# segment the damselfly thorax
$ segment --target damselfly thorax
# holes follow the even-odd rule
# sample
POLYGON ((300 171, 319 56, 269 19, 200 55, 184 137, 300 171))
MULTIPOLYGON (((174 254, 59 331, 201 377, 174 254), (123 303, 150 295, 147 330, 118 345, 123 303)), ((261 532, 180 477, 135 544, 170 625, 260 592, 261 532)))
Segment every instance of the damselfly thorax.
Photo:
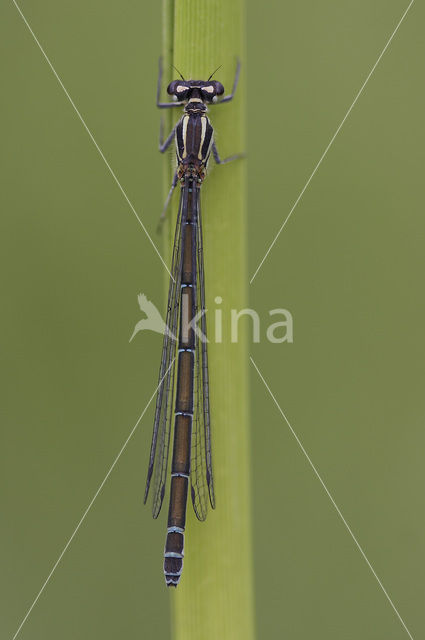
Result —
POLYGON ((177 125, 175 135, 178 166, 177 174, 179 179, 188 174, 194 177, 198 176, 202 180, 205 178, 207 165, 213 142, 213 128, 206 113, 207 109, 206 106, 199 97, 192 97, 185 107, 183 117, 177 125))

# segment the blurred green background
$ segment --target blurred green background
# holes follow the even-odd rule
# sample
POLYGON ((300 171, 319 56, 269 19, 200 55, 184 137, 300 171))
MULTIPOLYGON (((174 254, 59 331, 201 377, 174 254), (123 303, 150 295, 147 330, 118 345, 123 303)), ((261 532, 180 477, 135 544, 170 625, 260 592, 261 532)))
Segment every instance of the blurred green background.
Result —
MULTIPOLYGON (((423 6, 415 2, 250 289, 250 304, 262 317, 262 339, 250 351, 414 638, 424 636, 424 485, 425 353, 424 252, 425 218, 422 204, 425 92, 423 84, 423 6), (294 344, 272 345, 265 340, 269 308, 288 308, 294 317, 294 344)), ((143 292, 160 307, 164 288, 164 269, 11 1, 0 5, 1 97, 1 381, 0 540, 2 552, 0 637, 10 640, 155 388, 161 336, 146 332, 127 342, 140 315, 136 294, 143 292)), ((252 275, 408 4, 396 1, 248 2, 248 56, 243 62, 248 96, 249 264, 252 275)), ((253 461, 252 488, 257 633, 259 638, 396 640, 408 636, 254 370, 251 381, 253 461)), ((159 120, 154 101, 158 54, 161 49, 161 4, 152 2, 24 2, 19 5, 149 231, 153 236, 162 204, 163 158, 156 152, 159 120)), ((18 636, 24 640, 170 637, 169 600, 161 569, 165 522, 154 522, 142 501, 153 414, 151 406, 18 636)))

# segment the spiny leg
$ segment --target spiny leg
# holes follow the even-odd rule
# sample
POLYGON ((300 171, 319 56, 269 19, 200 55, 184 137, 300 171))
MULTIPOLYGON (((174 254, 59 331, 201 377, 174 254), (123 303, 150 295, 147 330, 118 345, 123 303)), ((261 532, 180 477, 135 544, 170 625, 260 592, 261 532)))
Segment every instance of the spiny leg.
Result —
POLYGON ((214 141, 212 144, 212 150, 215 162, 220 165, 225 164, 234 160, 244 158, 246 157, 246 153, 242 153, 234 154, 226 158, 222 159, 220 157, 214 141))
POLYGON ((164 207, 162 212, 158 223, 157 230, 158 234, 162 229, 162 226, 166 218, 166 212, 168 207, 174 190, 178 182, 177 171, 176 171, 174 175, 170 190, 168 194, 165 202, 164 207))
POLYGON ((224 104, 222 103, 230 102, 233 98, 238 84, 240 72, 241 65, 239 60, 237 60, 237 64, 234 81, 232 91, 231 93, 225 96, 220 100, 215 104, 224 104))
POLYGON ((161 89, 162 79, 162 58, 159 58, 159 70, 157 86, 156 104, 158 108, 171 108, 180 106, 184 105, 184 102, 168 102, 164 103, 160 102, 161 89))
POLYGON ((168 149, 173 140, 175 136, 176 125, 172 130, 167 138, 164 143, 163 140, 163 121, 161 117, 160 128, 159 149, 160 152, 163 153, 168 149))

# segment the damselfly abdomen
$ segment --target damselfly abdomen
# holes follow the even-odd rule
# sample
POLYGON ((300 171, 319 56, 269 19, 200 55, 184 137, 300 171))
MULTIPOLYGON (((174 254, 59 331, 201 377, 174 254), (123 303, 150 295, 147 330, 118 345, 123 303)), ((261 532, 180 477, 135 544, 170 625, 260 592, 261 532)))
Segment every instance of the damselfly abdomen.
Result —
MULTIPOLYGON (((165 331, 163 345, 152 440, 144 501, 146 502, 152 477, 154 478, 152 514, 154 518, 158 517, 163 501, 167 477, 170 436, 174 422, 174 438, 171 468, 170 498, 166 541, 164 555, 164 572, 167 586, 177 586, 182 572, 187 499, 190 479, 192 504, 198 520, 206 520, 208 502, 215 508, 211 452, 210 410, 205 305, 203 246, 200 201, 200 188, 205 177, 211 151, 217 163, 221 164, 240 156, 234 156, 221 160, 214 143, 213 128, 207 115, 207 104, 215 102, 225 92, 221 82, 211 80, 213 73, 207 81, 175 80, 169 84, 167 92, 177 100, 171 103, 160 103, 161 73, 160 67, 157 95, 157 106, 161 108, 184 106, 184 114, 165 141, 160 140, 160 151, 164 152, 175 139, 177 166, 165 208, 177 183, 181 185, 180 200, 174 242, 165 331)), ((228 102, 232 99, 237 85, 240 67, 238 63, 232 93, 222 98, 219 103, 228 102)))

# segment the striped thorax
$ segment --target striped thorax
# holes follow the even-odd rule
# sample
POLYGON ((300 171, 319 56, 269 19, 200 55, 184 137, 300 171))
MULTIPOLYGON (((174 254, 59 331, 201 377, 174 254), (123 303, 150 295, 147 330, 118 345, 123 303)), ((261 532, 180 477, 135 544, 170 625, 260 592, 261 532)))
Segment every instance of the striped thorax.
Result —
MULTIPOLYGON (((176 128, 176 152, 178 164, 178 176, 180 180, 189 175, 192 177, 202 180, 205 178, 207 165, 210 154, 213 141, 213 128, 207 115, 207 108, 200 98, 196 96, 190 98, 184 109, 184 114, 176 128)), ((195 95, 197 91, 195 88, 195 95)))

